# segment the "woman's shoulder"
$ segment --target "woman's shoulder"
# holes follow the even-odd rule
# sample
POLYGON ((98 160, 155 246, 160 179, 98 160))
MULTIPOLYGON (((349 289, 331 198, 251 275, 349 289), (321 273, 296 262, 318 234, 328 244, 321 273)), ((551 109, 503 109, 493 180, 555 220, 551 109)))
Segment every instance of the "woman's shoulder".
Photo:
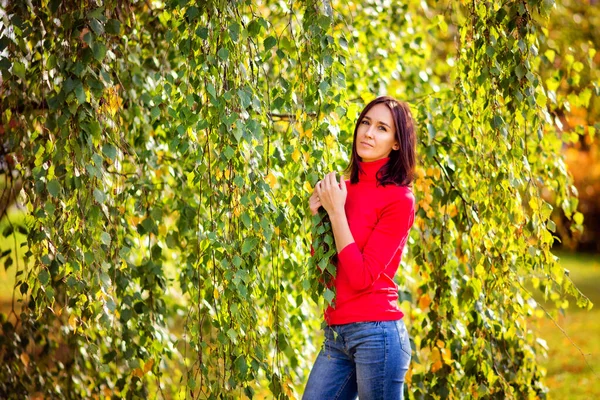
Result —
POLYGON ((415 198, 412 188, 410 186, 400 185, 386 185, 381 188, 385 191, 385 197, 389 202, 407 204, 414 204, 415 198))

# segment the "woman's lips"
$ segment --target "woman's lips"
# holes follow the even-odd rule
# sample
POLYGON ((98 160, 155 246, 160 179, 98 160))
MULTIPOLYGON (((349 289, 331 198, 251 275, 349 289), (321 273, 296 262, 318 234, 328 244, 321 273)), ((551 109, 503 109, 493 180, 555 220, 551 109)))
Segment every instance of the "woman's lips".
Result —
POLYGON ((368 147, 373 147, 373 146, 367 143, 363 142, 361 142, 362 145, 368 147))

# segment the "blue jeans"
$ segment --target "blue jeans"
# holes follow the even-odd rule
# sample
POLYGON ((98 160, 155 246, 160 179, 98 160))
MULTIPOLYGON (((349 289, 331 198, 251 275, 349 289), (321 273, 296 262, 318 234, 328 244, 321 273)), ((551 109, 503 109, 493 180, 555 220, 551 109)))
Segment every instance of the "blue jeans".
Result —
POLYGON ((358 393, 360 400, 401 400, 403 396, 404 379, 411 360, 411 350, 409 336, 403 320, 352 323, 341 325, 332 325, 325 328, 325 341, 312 369, 303 396, 302 400, 324 400, 355 399, 358 393))

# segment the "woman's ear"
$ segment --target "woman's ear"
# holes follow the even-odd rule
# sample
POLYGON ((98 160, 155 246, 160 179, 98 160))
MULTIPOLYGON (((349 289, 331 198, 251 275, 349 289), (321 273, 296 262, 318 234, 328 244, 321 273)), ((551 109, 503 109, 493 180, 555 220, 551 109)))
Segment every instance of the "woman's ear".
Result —
POLYGON ((398 142, 395 142, 394 146, 393 144, 393 150, 399 150, 400 146, 398 142))

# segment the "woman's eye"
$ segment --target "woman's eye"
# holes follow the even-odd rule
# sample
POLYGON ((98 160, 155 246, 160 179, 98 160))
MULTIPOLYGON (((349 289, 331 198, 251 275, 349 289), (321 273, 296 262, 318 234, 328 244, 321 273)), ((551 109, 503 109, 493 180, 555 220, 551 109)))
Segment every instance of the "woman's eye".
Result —
POLYGON ((364 120, 360 122, 363 124, 368 124, 368 121, 364 120))
POLYGON ((379 127, 384 131, 386 131, 386 128, 382 126, 379 127))

